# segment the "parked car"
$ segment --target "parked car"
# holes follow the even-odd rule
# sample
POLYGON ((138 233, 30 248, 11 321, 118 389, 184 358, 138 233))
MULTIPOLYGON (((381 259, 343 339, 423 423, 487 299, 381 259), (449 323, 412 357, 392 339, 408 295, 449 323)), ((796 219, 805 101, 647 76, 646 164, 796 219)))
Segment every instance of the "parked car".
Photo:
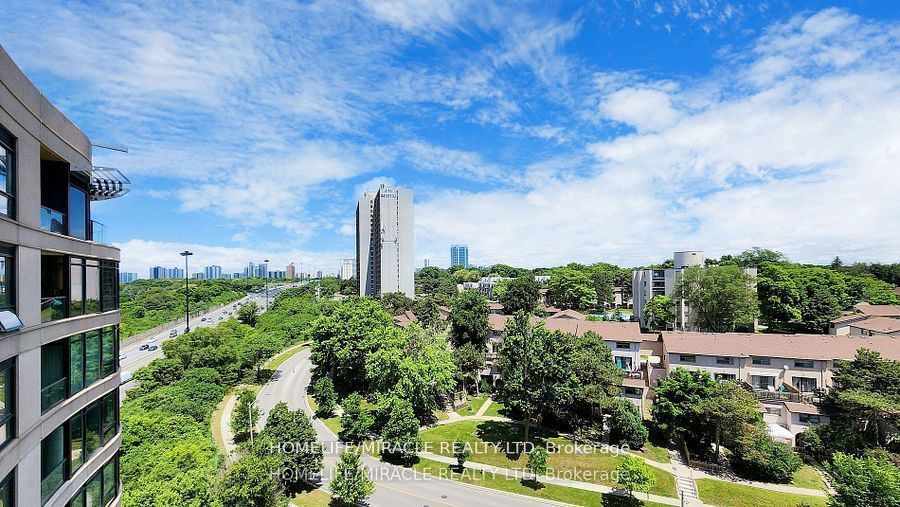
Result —
POLYGON ((139 349, 137 350, 142 351, 149 349, 150 345, 145 343, 145 344, 140 345, 139 349))
POLYGON ((160 348, 156 345, 151 345, 148 350, 152 352, 157 350, 160 348))

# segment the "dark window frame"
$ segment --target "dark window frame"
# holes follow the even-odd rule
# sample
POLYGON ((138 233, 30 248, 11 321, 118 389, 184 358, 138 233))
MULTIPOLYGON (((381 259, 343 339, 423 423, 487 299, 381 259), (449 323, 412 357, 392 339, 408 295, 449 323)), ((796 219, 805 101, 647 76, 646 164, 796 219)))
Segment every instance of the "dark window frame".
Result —
POLYGON ((794 359, 793 363, 795 368, 809 369, 813 369, 815 365, 814 360, 804 359, 794 359))
POLYGON ((12 441, 17 436, 16 429, 17 402, 16 391, 16 356, 0 362, 0 375, 8 375, 10 382, 5 388, 5 394, 7 398, 5 402, 10 408, 9 413, 4 416, 0 416, 0 427, 7 425, 7 439, 0 443, 0 449, 2 449, 12 441))
POLYGON ((4 215, 11 219, 16 220, 17 212, 17 201, 16 197, 17 183, 16 175, 17 163, 17 139, 0 124, 0 145, 8 152, 7 183, 6 188, 0 188, 0 195, 7 199, 7 210, 0 210, 0 215, 4 215))
POLYGON ((696 355, 680 354, 679 355, 679 362, 688 363, 696 363, 696 355))
POLYGON ((0 501, 4 502, 4 506, 8 503, 9 507, 16 505, 15 488, 15 478, 16 470, 14 467, 0 483, 0 492, 4 492, 0 496, 0 501))
POLYGON ((753 356, 751 362, 754 365, 771 366, 771 358, 767 356, 753 356))
POLYGON ((0 257, 5 259, 8 273, 2 273, 6 278, 6 291, 8 303, 4 305, 0 305, 0 310, 8 310, 16 313, 15 281, 16 267, 16 246, 4 243, 0 243, 0 257))
MULTIPOLYGON (((118 357, 120 349, 118 337, 119 329, 117 325, 112 325, 94 329, 68 336, 42 346, 41 348, 53 346, 60 346, 65 350, 66 356, 64 363, 65 372, 62 378, 66 380, 65 385, 65 396, 47 407, 41 406, 43 415, 67 399, 115 374, 119 369, 118 357), (97 378, 89 382, 88 359, 88 335, 96 332, 99 337, 96 374, 97 378), (73 343, 81 341, 80 351, 80 386, 76 389, 73 385, 73 358, 73 343), (103 340, 110 335, 113 346, 111 358, 113 369, 108 370, 103 367, 107 360, 103 350, 103 340)), ((41 383, 41 390, 47 388, 41 383)))

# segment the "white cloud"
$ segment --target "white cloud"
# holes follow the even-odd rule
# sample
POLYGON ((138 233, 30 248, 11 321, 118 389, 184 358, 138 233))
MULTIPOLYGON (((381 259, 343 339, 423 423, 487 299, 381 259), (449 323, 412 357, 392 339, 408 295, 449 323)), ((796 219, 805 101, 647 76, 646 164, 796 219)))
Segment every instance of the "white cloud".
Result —
MULTIPOLYGON (((417 206, 417 236, 423 252, 441 252, 441 245, 464 240, 481 263, 504 262, 533 266, 604 259, 627 264, 643 264, 667 258, 675 249, 703 248, 711 255, 733 253, 757 244, 780 249, 796 260, 825 262, 836 254, 855 259, 892 260, 900 249, 900 236, 893 234, 900 211, 896 190, 900 185, 896 162, 900 153, 900 119, 895 110, 900 101, 900 73, 897 25, 867 22, 840 11, 828 11, 771 29, 759 42, 754 60, 730 62, 709 77, 666 89, 666 96, 628 92, 642 100, 619 100, 611 115, 636 127, 638 132, 592 143, 587 150, 597 160, 589 174, 572 174, 559 162, 534 168, 527 180, 527 191, 447 192, 417 206), (774 79, 758 80, 752 71, 763 59, 806 57, 802 67, 793 66, 774 79), (867 58, 837 59, 844 45, 867 58), (693 104, 679 114, 667 110, 671 103, 693 104), (650 111, 663 111, 664 121, 646 117, 650 111), (828 44, 822 44, 822 34, 828 34, 828 44)), ((605 80, 615 90, 640 90, 644 84, 630 76, 605 80)))
POLYGON ((439 33, 453 27, 459 20, 460 14, 472 3, 466 0, 459 1, 445 0, 362 0, 361 3, 377 18, 388 23, 398 26, 404 30, 420 34, 424 32, 439 33))

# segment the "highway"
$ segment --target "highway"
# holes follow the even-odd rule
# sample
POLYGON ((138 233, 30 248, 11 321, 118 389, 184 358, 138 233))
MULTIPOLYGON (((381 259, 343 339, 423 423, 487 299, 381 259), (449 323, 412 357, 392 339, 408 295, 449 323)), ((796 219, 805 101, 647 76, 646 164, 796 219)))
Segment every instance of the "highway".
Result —
MULTIPOLYGON (((148 365, 152 360, 164 357, 162 343, 170 339, 170 333, 172 329, 177 329, 179 336, 185 332, 184 322, 164 329, 159 333, 143 341, 121 348, 119 364, 123 379, 139 369, 148 365), (140 346, 145 344, 158 346, 157 350, 139 350, 140 346)), ((265 311, 266 294, 262 292, 258 294, 249 294, 245 297, 220 309, 206 312, 190 321, 191 329, 214 326, 229 318, 236 318, 238 303, 256 302, 260 307, 261 311, 265 311)), ((123 384, 120 390, 121 400, 125 398, 126 392, 136 385, 134 381, 128 381, 123 384)), ((285 287, 280 286, 269 289, 269 303, 273 302, 275 298, 285 287)))
MULTIPOLYGON (((543 507, 562 504, 470 485, 447 479, 442 479, 413 472, 409 469, 384 463, 370 456, 364 455, 362 460, 369 472, 369 476, 375 483, 375 492, 367 501, 370 506, 401 507, 443 506, 460 507, 493 507, 499 505, 513 505, 529 507, 543 507)), ((288 359, 259 393, 257 400, 260 410, 264 415, 259 427, 263 427, 265 415, 278 401, 284 401, 293 410, 301 408, 311 417, 320 442, 325 445, 325 468, 323 472, 323 482, 326 486, 339 459, 340 450, 336 438, 322 422, 314 418, 311 410, 306 401, 306 389, 310 382, 312 365, 309 350, 305 349, 288 359)))

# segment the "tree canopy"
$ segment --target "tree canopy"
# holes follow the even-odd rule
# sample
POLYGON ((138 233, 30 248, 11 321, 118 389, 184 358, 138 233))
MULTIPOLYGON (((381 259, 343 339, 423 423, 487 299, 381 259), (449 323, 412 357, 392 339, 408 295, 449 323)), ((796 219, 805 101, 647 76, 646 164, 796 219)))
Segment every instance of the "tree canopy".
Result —
POLYGON ((758 314, 757 294, 753 287, 753 279, 740 268, 736 266, 712 266, 707 268, 693 266, 685 269, 682 274, 682 279, 676 288, 676 297, 684 300, 692 311, 694 326, 704 331, 724 332, 733 331, 737 328, 746 328, 751 327, 758 314))

